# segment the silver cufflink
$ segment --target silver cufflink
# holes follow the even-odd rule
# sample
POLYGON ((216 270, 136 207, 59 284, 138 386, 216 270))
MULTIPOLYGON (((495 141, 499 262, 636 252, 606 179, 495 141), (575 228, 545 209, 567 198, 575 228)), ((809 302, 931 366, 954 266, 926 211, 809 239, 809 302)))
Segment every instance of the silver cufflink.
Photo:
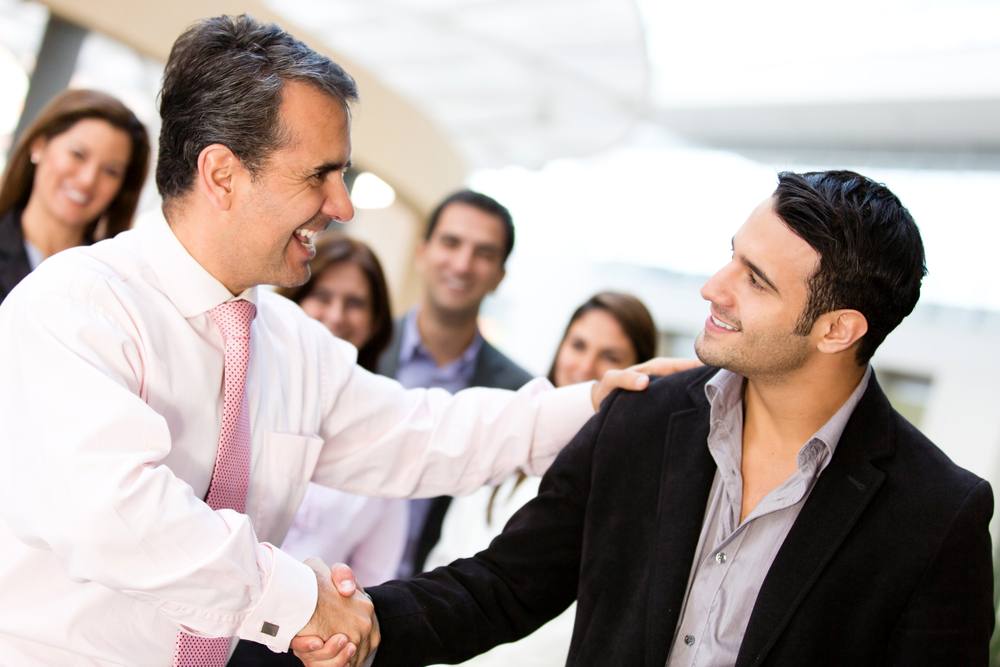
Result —
POLYGON ((276 637, 279 631, 279 626, 265 621, 262 624, 260 632, 263 634, 271 636, 276 637))

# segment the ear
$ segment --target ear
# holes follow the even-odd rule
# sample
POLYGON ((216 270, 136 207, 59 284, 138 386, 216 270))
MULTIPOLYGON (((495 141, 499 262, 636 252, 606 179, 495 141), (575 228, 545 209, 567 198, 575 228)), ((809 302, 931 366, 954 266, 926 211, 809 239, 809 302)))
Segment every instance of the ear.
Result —
POLYGON ((414 259, 414 263, 419 273, 423 274, 425 263, 425 257, 427 245, 427 240, 422 238, 418 243, 415 252, 414 259))
POLYGON ((235 187, 243 168, 235 154, 227 147, 221 144, 213 144, 204 148, 199 155, 198 160, 197 187, 211 204, 220 211, 229 211, 233 204, 235 187))
POLYGON ((846 309, 827 313, 821 316, 816 324, 821 326, 818 330, 822 335, 818 345, 818 351, 828 354, 835 354, 851 348, 868 330, 867 320, 859 311, 846 309))
POLYGON ((32 164, 37 164, 37 161, 33 158, 44 150, 48 142, 48 141, 44 136, 40 136, 31 142, 28 155, 32 164))
POLYGON ((489 291, 491 293, 495 291, 498 287, 504 278, 506 273, 505 267, 501 266, 497 277, 495 281, 489 291))

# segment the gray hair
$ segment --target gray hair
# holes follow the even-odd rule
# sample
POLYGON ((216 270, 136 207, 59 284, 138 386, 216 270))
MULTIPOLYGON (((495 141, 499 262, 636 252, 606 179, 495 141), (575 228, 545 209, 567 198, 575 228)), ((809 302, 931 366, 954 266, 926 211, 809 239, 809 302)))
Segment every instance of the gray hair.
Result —
POLYGON ((195 23, 175 41, 166 65, 160 97, 161 127, 156 175, 157 188, 165 200, 182 195, 191 188, 197 171, 198 156, 206 146, 216 143, 228 146, 253 177, 257 175, 273 152, 285 145, 286 135, 279 121, 282 88, 286 81, 308 83, 340 102, 346 111, 358 96, 354 80, 338 65, 294 38, 272 23, 262 23, 247 15, 215 17, 195 23))

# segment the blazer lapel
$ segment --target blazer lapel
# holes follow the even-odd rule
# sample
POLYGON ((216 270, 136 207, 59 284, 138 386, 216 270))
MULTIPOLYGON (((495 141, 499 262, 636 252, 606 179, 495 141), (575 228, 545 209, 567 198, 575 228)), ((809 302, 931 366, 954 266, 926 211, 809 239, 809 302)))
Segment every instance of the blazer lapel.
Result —
POLYGON ((671 414, 666 438, 657 511, 658 527, 652 561, 651 589, 648 597, 646 657, 647 667, 661 667, 665 664, 676 627, 686 591, 690 568, 701 532, 704 511, 714 476, 716 467, 707 446, 710 422, 708 402, 704 394, 704 384, 712 374, 706 374, 688 388, 696 407, 671 414), (692 506, 703 511, 691 511, 692 506))
POLYGON ((402 331, 405 320, 405 316, 394 321, 393 332, 392 337, 388 346, 382 353, 379 358, 377 366, 378 373, 386 377, 395 378, 398 370, 402 336, 402 331))
POLYGON ((496 377, 502 372, 502 368, 497 368, 498 364, 495 363, 495 350, 488 342, 484 341, 476 357, 474 371, 469 386, 472 387, 492 387, 496 386, 496 377))
POLYGON ((890 431, 890 406, 872 374, 869 386, 847 425, 830 463, 822 473, 773 562, 759 592, 735 666, 748 667, 760 665, 783 632, 799 606, 881 486, 885 475, 871 463, 871 459, 892 454, 894 448, 890 431))

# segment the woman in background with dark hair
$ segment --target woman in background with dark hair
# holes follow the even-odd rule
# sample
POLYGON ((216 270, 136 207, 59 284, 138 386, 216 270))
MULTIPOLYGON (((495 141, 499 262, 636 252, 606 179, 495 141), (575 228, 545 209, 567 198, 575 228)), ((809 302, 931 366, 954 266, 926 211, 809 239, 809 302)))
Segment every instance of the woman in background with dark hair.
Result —
POLYGON ((379 356, 389 343, 392 336, 392 320, 387 285, 381 265, 371 249, 366 245, 341 234, 332 233, 322 236, 316 244, 316 254, 310 265, 311 278, 300 287, 276 289, 278 293, 299 304, 308 315, 321 322, 336 336, 354 345, 358 350, 358 365, 374 373, 379 356))
POLYGON ((69 89, 55 97, 23 133, 11 155, 0 184, 0 301, 32 270, 44 259, 66 248, 90 244, 130 228, 148 168, 151 148, 146 130, 133 113, 114 97, 97 91, 69 89))
MULTIPOLYGON (((361 585, 373 585, 392 578, 399 564, 405 544, 408 505, 405 500, 361 497, 314 484, 310 484, 281 549, 302 560, 316 555, 328 564, 343 562, 352 566, 361 585)), ((311 276, 308 282, 298 288, 281 288, 276 291, 298 303, 309 316, 319 321, 338 337, 358 348, 358 364, 365 369, 374 372, 378 357, 391 340, 393 324, 386 281, 379 261, 367 245, 338 233, 324 234, 316 243, 316 255, 310 263, 311 276)))
MULTIPOLYGON (((624 368, 651 359, 655 353, 657 332, 652 316, 640 300, 628 294, 613 292, 603 292, 593 296, 573 312, 547 377, 557 387, 601 378, 607 370, 624 368)), ((540 479, 520 473, 509 478, 496 488, 485 488, 470 496, 453 500, 444 521, 441 540, 427 558, 426 569, 448 564, 459 558, 469 557, 486 548, 518 509, 537 495, 540 479)), ((575 604, 527 638, 500 646, 463 664, 467 667, 501 667, 512 664, 522 667, 558 667, 565 664, 573 628, 575 604)))

